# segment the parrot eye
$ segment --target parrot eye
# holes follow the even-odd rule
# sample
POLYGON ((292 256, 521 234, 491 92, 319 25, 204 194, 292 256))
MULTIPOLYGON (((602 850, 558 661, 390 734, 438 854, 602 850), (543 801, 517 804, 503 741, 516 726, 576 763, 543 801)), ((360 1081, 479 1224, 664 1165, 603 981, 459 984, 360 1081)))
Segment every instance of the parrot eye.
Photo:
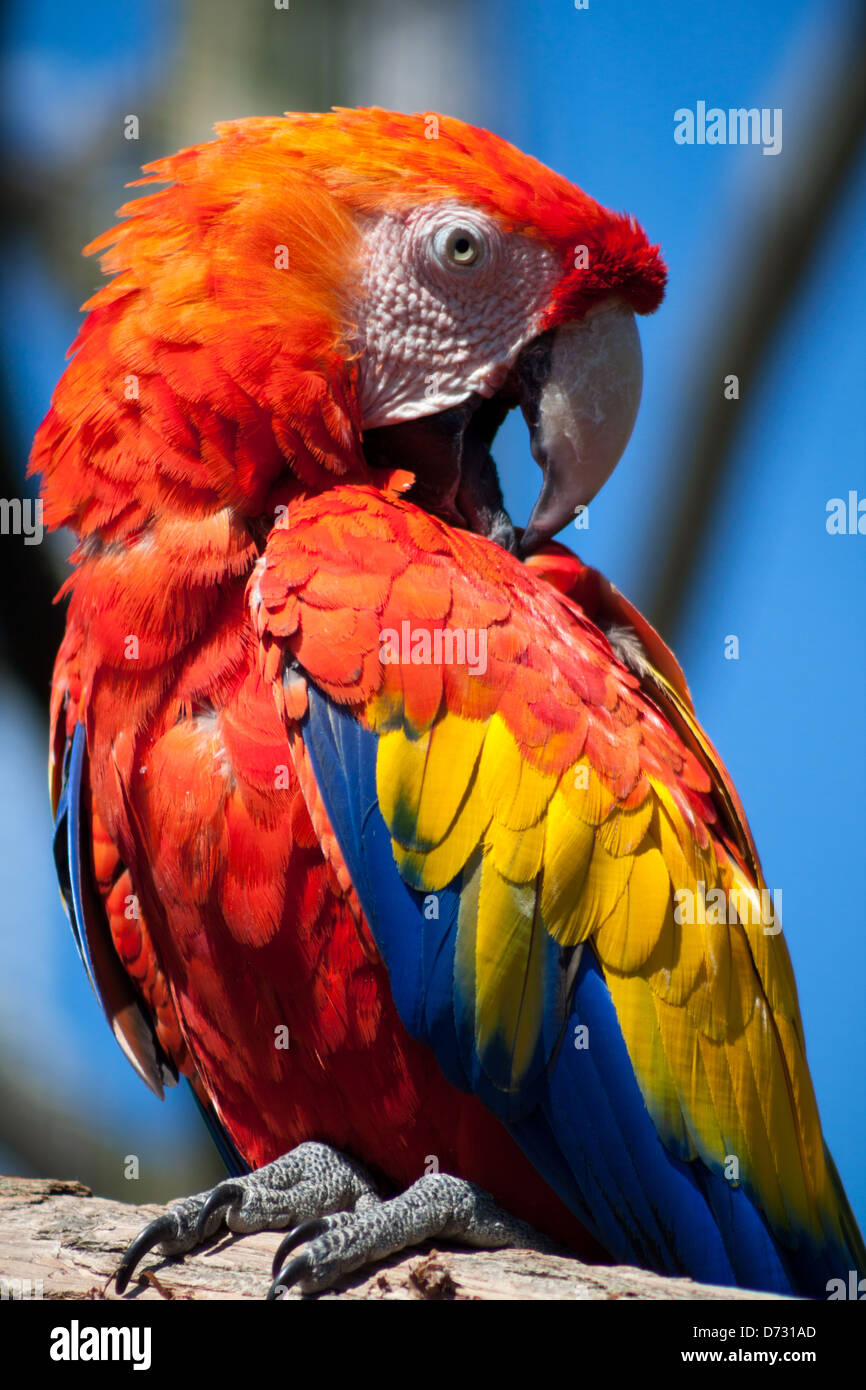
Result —
POLYGON ((458 228, 449 235, 446 245, 446 255, 456 264, 463 265, 472 264, 478 257, 478 247, 473 235, 467 231, 458 228))
POLYGON ((467 227, 462 226, 452 228, 443 239, 440 252, 443 259, 450 265, 462 268, 471 266, 481 259, 483 252, 483 243, 478 233, 467 227))

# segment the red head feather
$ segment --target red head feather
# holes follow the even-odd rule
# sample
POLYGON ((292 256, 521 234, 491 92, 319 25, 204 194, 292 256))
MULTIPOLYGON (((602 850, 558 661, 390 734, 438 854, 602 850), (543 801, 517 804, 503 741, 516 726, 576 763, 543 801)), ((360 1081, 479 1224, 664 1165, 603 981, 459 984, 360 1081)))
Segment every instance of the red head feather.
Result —
POLYGON ((170 182, 170 186, 121 207, 123 222, 89 244, 113 279, 84 305, 89 312, 33 449, 32 468, 43 473, 47 523, 108 540, 140 531, 154 514, 166 509, 188 515, 227 506, 248 517, 263 513, 287 461, 300 484, 316 488, 335 476, 365 477, 349 337, 358 215, 456 196, 493 213, 505 226, 545 240, 562 258, 563 272, 542 324, 546 327, 580 315, 601 294, 619 293, 638 313, 655 309, 663 293, 665 270, 658 253, 632 219, 607 211, 568 181, 498 137, 448 117, 411 116, 373 109, 243 120, 219 125, 217 140, 150 164, 141 183, 170 182), (588 269, 574 268, 576 245, 588 247, 588 269), (290 278, 277 266, 282 247, 291 256, 290 278))

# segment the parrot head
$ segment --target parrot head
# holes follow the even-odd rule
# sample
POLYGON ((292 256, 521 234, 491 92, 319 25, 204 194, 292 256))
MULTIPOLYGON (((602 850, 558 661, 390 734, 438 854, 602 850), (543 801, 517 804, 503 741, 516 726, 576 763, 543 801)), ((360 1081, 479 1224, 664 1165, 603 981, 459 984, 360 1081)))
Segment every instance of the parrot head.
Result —
MULTIPOLYGON (((205 480, 222 501, 251 512, 261 508, 286 461, 303 488, 411 469, 409 498, 450 523, 480 532, 520 554, 530 554, 588 503, 617 463, 630 437, 642 388, 641 352, 634 316, 656 308, 664 292, 665 264, 632 218, 606 210, 571 183, 503 140, 455 119, 366 109, 234 121, 217 126, 218 139, 147 166, 145 180, 171 184, 120 209, 126 220, 92 244, 114 279, 85 306, 90 312, 55 400, 54 447, 58 412, 80 438, 105 437, 108 408, 123 410, 142 447, 130 490, 139 497, 156 483, 140 474, 148 440, 159 452, 162 495, 176 495, 187 455, 194 452, 195 488, 205 480), (510 409, 521 408, 544 482, 522 536, 507 516, 489 447, 510 409), (133 398, 107 375, 137 382, 133 398), (229 423, 229 434, 214 428, 214 416, 229 423)), ((58 448, 38 450, 34 463, 44 471, 47 519, 85 533, 121 515, 114 497, 111 517, 89 496, 71 497, 67 465, 62 500, 51 485, 58 448)), ((130 457, 128 443, 101 470, 122 479, 130 457)))

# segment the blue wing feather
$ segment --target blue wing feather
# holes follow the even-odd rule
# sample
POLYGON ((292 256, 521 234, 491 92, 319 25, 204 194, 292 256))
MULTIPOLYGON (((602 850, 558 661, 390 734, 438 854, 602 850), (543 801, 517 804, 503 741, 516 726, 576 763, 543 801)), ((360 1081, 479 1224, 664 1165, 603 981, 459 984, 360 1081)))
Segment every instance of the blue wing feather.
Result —
POLYGON ((230 1176, 242 1176, 250 1172, 249 1166, 245 1162, 211 1107, 203 1103, 190 1082, 189 1088, 212 1140, 230 1176))
POLYGON ((53 849, 60 888, 78 953, 95 994, 99 997, 85 925, 84 886, 82 879, 82 853, 83 839, 81 823, 82 788, 86 746, 84 726, 77 724, 73 737, 66 745, 61 790, 55 818, 53 849))

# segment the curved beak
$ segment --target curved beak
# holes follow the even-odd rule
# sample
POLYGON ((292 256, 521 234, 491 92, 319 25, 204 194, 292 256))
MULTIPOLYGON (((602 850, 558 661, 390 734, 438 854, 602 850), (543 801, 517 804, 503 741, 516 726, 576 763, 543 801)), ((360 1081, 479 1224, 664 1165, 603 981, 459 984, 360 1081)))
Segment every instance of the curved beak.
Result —
POLYGON ((642 388, 642 359, 639 336, 632 311, 616 302, 600 307, 580 322, 568 323, 538 337, 520 352, 515 371, 519 403, 529 428, 532 455, 543 472, 543 486, 519 545, 525 555, 546 541, 572 519, 580 507, 588 504, 615 468, 629 440, 637 414, 642 388))

